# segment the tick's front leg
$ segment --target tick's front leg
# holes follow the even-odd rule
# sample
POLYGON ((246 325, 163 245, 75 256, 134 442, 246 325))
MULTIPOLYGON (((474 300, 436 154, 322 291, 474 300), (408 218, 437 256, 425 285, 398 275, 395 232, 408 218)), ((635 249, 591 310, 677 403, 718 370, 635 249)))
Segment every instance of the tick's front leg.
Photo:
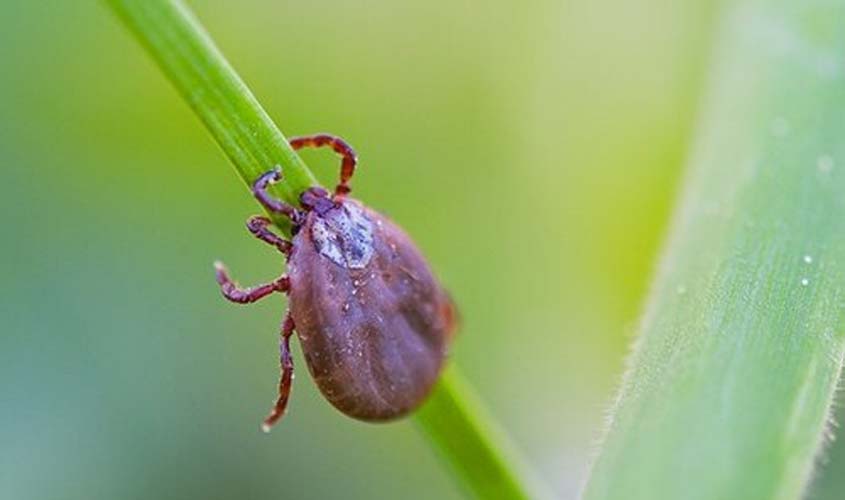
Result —
POLYGON ((282 175, 281 171, 278 167, 275 169, 267 172, 259 177, 254 183, 252 189, 253 195, 261 205, 271 212, 286 215, 295 225, 301 218, 301 214, 295 207, 271 196, 267 191, 268 186, 282 180, 282 175))
POLYGON ((280 351, 280 366, 281 372, 278 390, 278 397, 275 404, 267 418, 262 422, 262 430, 267 433, 277 421, 282 418, 285 412, 291 390, 293 375, 293 361, 290 350, 289 340, 294 330, 294 323, 289 311, 285 315, 283 322, 279 347, 280 351))
POLYGON ((285 276, 278 278, 272 282, 245 289, 239 288, 235 282, 231 280, 225 267, 219 260, 215 265, 216 279, 221 288, 221 292, 226 299, 236 303, 245 304, 255 302, 274 292, 288 292, 290 283, 289 279, 285 276))
POLYGON ((273 223, 270 219, 266 217, 257 215, 250 217, 247 222, 247 228, 257 238, 269 244, 274 246, 282 253, 287 256, 290 254, 292 242, 284 239, 271 231, 269 226, 273 223))
POLYGON ((353 175, 358 161, 357 155, 352 147, 345 141, 341 138, 330 134, 321 133, 317 134, 292 138, 288 141, 294 150, 298 150, 304 147, 322 147, 326 146, 331 147, 334 152, 341 156, 341 160, 340 181, 335 190, 335 195, 342 198, 350 192, 349 182, 353 175))

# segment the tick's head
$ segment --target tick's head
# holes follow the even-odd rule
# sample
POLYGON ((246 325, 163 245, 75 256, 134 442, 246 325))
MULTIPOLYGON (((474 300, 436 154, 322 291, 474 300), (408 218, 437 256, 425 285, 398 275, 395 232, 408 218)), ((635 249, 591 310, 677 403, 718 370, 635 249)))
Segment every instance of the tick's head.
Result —
POLYGON ((336 207, 337 203, 331 199, 329 193, 321 187, 310 187, 300 195, 300 205, 307 211, 313 211, 322 216, 323 216, 331 209, 336 207))

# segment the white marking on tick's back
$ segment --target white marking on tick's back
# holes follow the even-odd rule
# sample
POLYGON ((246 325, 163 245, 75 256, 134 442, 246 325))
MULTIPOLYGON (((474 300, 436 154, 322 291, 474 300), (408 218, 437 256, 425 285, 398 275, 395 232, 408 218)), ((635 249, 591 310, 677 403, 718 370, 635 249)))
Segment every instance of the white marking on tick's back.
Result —
POLYGON ((346 202, 337 209, 333 209, 324 215, 316 218, 311 229, 311 235, 319 253, 341 267, 353 269, 360 269, 367 266, 374 252, 374 240, 372 224, 361 208, 351 202, 346 202))

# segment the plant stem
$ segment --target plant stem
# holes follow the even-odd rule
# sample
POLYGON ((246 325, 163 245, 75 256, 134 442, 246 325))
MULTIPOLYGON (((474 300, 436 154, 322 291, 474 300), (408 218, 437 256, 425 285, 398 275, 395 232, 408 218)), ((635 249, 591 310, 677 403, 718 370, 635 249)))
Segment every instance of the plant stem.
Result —
POLYGON ((552 498, 552 494, 519 457, 519 453, 513 448, 508 437, 487 413, 472 389, 463 379, 457 367, 451 366, 444 371, 438 386, 423 407, 416 414, 416 422, 452 467, 457 476, 465 478, 465 484, 478 499, 552 498))
MULTIPOLYGON (((222 54, 187 6, 177 1, 147 0, 107 0, 108 4, 113 8, 145 47, 204 124, 247 185, 252 185, 256 178, 276 166, 282 166, 284 181, 270 188, 275 194, 289 203, 299 205, 298 195, 307 188, 318 184, 315 178, 222 54)), ((287 231, 289 224, 285 218, 270 214, 281 229, 287 231)))
MULTIPOLYGON (((298 204, 298 193, 317 183, 312 173, 290 147, 287 141, 185 5, 174 0, 108 0, 109 4, 130 28, 202 120, 235 167, 243 181, 249 185, 260 175, 276 165, 281 165, 285 181, 278 184, 276 194, 289 203, 298 204)), ((518 454, 503 444, 507 440, 473 397, 454 366, 445 373, 429 400, 419 412, 419 423, 431 442, 448 460, 457 476, 471 492, 482 498, 501 498, 506 499, 537 498, 538 486, 527 479, 529 475, 518 454)), ((283 229, 288 227, 283 219, 276 219, 283 229)))
POLYGON ((843 1, 734 0, 727 5, 713 60, 712 80, 673 231, 649 301, 631 363, 609 421, 609 427, 584 495, 587 500, 610 499, 798 499, 805 489, 824 438, 843 357, 843 323, 845 319, 845 137, 844 32, 839 24, 845 13, 843 1))

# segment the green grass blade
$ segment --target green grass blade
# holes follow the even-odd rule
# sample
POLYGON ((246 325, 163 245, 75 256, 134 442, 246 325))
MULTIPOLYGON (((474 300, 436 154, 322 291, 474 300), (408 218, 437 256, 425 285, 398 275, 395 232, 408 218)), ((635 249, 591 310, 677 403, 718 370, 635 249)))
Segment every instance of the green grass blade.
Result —
POLYGON ((714 55, 712 76, 680 205, 625 380, 610 416, 609 427, 583 495, 587 500, 614 499, 637 500, 798 499, 805 490, 826 432, 833 397, 842 364, 845 305, 845 58, 845 4, 840 0, 776 1, 738 0, 727 5, 714 55))
MULTIPOLYGON (((284 137, 219 51, 187 7, 179 2, 168 0, 108 0, 108 4, 116 11, 146 48, 201 119, 229 158, 246 184, 275 165, 281 165, 285 175, 285 181, 276 185, 278 195, 290 203, 298 203, 298 193, 317 183, 309 169, 291 149, 284 137)), ((456 367, 448 369, 429 400, 419 413, 418 422, 432 444, 440 451, 468 491, 481 498, 523 499, 543 496, 536 482, 528 480, 530 473, 518 454, 506 445, 507 439, 483 410, 459 375, 456 367)))
MULTIPOLYGON (((272 188, 276 195, 290 203, 298 204, 298 194, 310 187, 318 184, 315 178, 222 54, 189 9, 181 1, 107 0, 108 4, 113 8, 145 47, 204 124, 232 163, 246 184, 251 185, 257 177, 277 165, 283 166, 284 180, 272 188)), ((275 220, 285 230, 288 224, 282 217, 275 220)))
POLYGON ((438 387, 427 402, 417 413, 416 420, 421 429, 437 447, 442 457, 449 462, 458 477, 475 478, 469 486, 475 497, 485 499, 552 498, 551 494, 521 460, 507 458, 519 456, 506 435, 487 414, 483 406, 455 367, 445 369, 438 387))

